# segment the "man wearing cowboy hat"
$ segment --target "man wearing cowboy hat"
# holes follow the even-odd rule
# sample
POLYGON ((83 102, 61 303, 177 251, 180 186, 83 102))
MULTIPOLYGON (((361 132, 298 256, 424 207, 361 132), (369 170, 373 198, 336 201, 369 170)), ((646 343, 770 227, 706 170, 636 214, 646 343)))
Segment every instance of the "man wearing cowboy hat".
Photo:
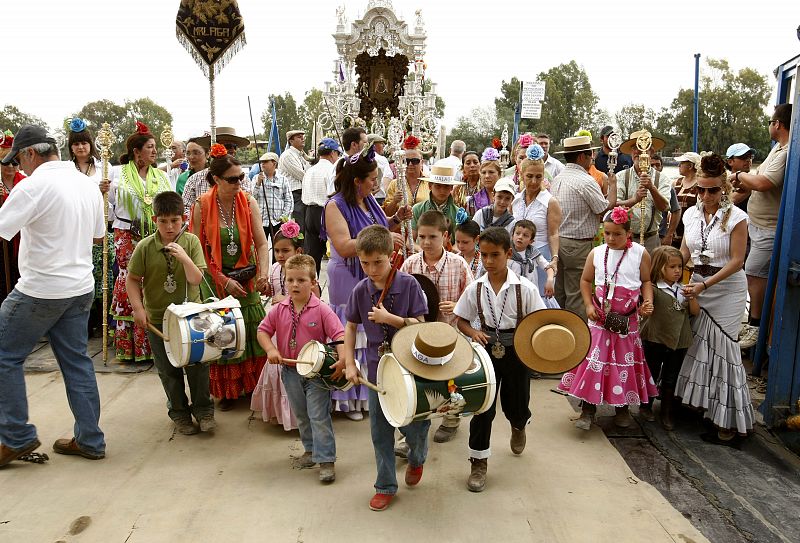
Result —
MULTIPOLYGON (((641 171, 639 165, 639 158, 642 152, 637 145, 637 139, 644 134, 644 130, 632 132, 627 141, 622 144, 619 149, 621 153, 630 154, 633 161, 633 167, 627 169, 620 173, 617 191, 617 200, 620 205, 631 209, 631 230, 635 241, 639 241, 640 221, 644 221, 644 245, 650 254, 661 244, 658 232, 663 213, 668 210, 669 206, 671 184, 654 168, 650 166, 646 172, 641 171), (645 208, 643 213, 640 203, 644 200, 645 208)), ((651 137, 652 145, 649 151, 655 153, 661 150, 666 143, 663 139, 656 137, 651 137)))
POLYGON ((599 147, 592 147, 591 136, 576 136, 564 139, 564 150, 553 154, 563 154, 566 162, 565 169, 552 181, 551 192, 560 204, 562 209, 562 220, 559 230, 559 247, 558 256, 559 272, 556 277, 555 297, 561 307, 573 311, 586 320, 586 313, 580 291, 580 280, 587 257, 593 246, 593 241, 598 231, 603 214, 617 204, 617 179, 615 174, 610 175, 608 181, 608 197, 604 196, 595 180, 588 172, 593 160, 593 151, 599 147))
POLYGON ((425 211, 434 210, 442 212, 450 220, 449 231, 449 237, 451 241, 455 239, 456 215, 458 209, 452 196, 453 187, 466 184, 461 181, 456 181, 454 168, 447 166, 441 166, 433 165, 429 177, 419 177, 420 181, 428 182, 430 193, 428 200, 415 204, 412 209, 412 238, 416 240, 417 234, 416 222, 425 211))
POLYGON ((321 224, 323 209, 328 197, 327 184, 334 170, 334 165, 338 160, 341 154, 341 147, 333 138, 323 138, 317 150, 318 163, 306 170, 302 185, 302 201, 305 206, 305 220, 306 232, 304 238, 304 252, 313 257, 319 274, 321 267, 322 258, 326 251, 326 243, 320 239, 321 224))
POLYGON ((277 165, 279 159, 277 154, 273 152, 266 152, 259 159, 260 171, 254 179, 254 196, 261 210, 263 227, 268 239, 272 240, 277 226, 281 224, 281 217, 287 217, 293 210, 294 202, 288 182, 282 174, 276 171, 277 165))
MULTIPOLYGON (((185 213, 190 214, 192 206, 198 198, 210 189, 210 186, 207 179, 208 167, 190 176, 186 181, 182 195, 184 201, 185 213)), ((235 153, 239 147, 246 147, 250 144, 249 139, 237 136, 234 128, 230 127, 217 127, 216 132, 216 143, 222 144, 230 155, 235 153)), ((207 152, 211 145, 211 136, 208 134, 190 140, 202 147, 207 152)), ((241 184, 241 190, 248 192, 252 192, 252 185, 251 180, 246 178, 241 184)))
POLYGON ((307 160, 304 152, 305 136, 305 131, 301 130, 290 130, 286 133, 287 143, 287 147, 280 157, 278 164, 278 171, 282 173, 288 181, 293 197, 294 204, 292 216, 295 221, 300 226, 301 232, 304 232, 305 212, 305 208, 302 202, 302 183, 305 172, 310 166, 307 160))

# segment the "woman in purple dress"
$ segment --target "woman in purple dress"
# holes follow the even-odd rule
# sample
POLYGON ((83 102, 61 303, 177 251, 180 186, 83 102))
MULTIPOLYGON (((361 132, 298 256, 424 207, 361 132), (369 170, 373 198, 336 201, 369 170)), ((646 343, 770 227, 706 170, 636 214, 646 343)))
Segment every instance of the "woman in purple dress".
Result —
MULTIPOLYGON (((407 206, 400 207, 395 215, 388 218, 372 195, 372 188, 379 181, 377 164, 374 159, 374 151, 371 147, 358 154, 339 162, 335 182, 335 193, 326 203, 322 221, 321 238, 331 241, 330 258, 327 268, 329 291, 329 303, 341 320, 346 323, 344 312, 350 295, 359 281, 365 277, 355 250, 355 238, 363 228, 375 223, 397 231, 401 222, 411 218, 411 209, 407 206)), ((333 390, 332 395, 336 410, 342 411, 353 420, 362 420, 362 411, 367 411, 367 390, 362 384, 345 391, 333 390)), ((365 359, 366 339, 363 328, 359 326, 355 355, 357 361, 362 363, 365 359)), ((403 246, 402 238, 397 235, 396 246, 403 246)))

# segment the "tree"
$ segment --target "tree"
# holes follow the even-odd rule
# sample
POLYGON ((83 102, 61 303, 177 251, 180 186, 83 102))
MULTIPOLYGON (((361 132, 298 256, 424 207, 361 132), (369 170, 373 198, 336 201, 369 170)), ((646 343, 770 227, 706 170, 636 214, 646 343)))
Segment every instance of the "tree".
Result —
POLYGON ((272 123, 272 109, 271 104, 274 99, 276 113, 278 130, 281 141, 281 148, 285 148, 286 142, 285 134, 290 130, 301 129, 305 127, 303 120, 299 114, 296 102, 291 93, 286 92, 284 96, 278 95, 269 95, 269 105, 266 110, 262 113, 261 120, 265 130, 265 134, 269 135, 272 123))
POLYGON ((298 110, 298 114, 302 120, 303 126, 310 135, 314 129, 315 123, 319 116, 325 109, 325 105, 323 99, 323 92, 317 88, 313 88, 309 91, 307 91, 303 102, 298 110))
POLYGON ((626 138, 635 130, 645 129, 654 134, 659 133, 656 129, 657 119, 657 115, 655 111, 647 107, 643 104, 629 104, 624 106, 616 113, 615 118, 616 126, 623 138, 626 138))
MULTIPOLYGON (((767 77, 750 68, 744 68, 735 74, 725 59, 707 59, 707 69, 701 79, 698 122, 699 128, 699 149, 723 153, 731 143, 744 142, 757 150, 757 157, 765 158, 769 150, 768 117, 765 111, 769 102, 771 90, 767 77)), ((658 125, 672 128, 671 132, 677 146, 682 150, 692 149, 693 119, 693 90, 681 89, 676 97, 660 118, 658 125)))
POLYGON ((127 114, 126 123, 123 124, 122 128, 126 137, 135 131, 135 122, 139 121, 147 125, 150 129, 151 133, 155 135, 159 149, 161 146, 160 137, 165 129, 172 126, 172 116, 167 110, 147 97, 125 102, 125 107, 127 114))
POLYGON ((553 143, 558 144, 566 137, 571 136, 579 129, 593 126, 593 119, 599 99, 597 95, 592 91, 588 76, 584 70, 574 60, 566 64, 562 64, 539 74, 538 78, 546 83, 545 99, 542 105, 542 118, 535 122, 536 132, 544 132, 549 134, 553 143))
POLYGON ((9 130, 15 134, 21 126, 29 124, 48 127, 46 123, 42 119, 19 110, 16 106, 10 105, 6 105, 0 112, 0 131, 9 130))
POLYGON ((450 132, 447 138, 447 143, 448 149, 453 140, 459 139, 465 142, 468 150, 473 150, 481 153, 490 143, 493 137, 498 137, 501 130, 498 126, 498 120, 496 115, 492 108, 474 108, 469 115, 460 117, 450 132))

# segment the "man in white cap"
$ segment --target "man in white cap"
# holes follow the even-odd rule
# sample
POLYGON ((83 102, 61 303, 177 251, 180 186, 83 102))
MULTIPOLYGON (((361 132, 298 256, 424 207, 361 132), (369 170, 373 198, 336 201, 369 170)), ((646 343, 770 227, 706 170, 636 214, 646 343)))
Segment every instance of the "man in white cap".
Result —
POLYGON ((777 142, 773 147, 755 174, 739 171, 729 175, 728 180, 735 189, 743 189, 752 191, 748 203, 750 249, 745 265, 751 304, 749 324, 741 333, 740 346, 754 345, 757 340, 758 330, 760 326, 767 282, 774 244, 788 152, 792 110, 792 104, 781 104, 776 107, 769 123, 769 131, 771 139, 777 142))
POLYGON ((304 230, 304 220, 305 210, 302 201, 302 183, 305 172, 310 166, 307 160, 304 152, 305 138, 305 132, 302 130, 291 130, 286 133, 287 143, 287 147, 281 155, 278 164, 278 171, 282 173, 288 181, 293 197, 294 203, 292 217, 299 224, 302 233, 304 230))
POLYGON ((560 204, 562 209, 562 221, 559 231, 559 252, 553 259, 558 261, 558 272, 556 276, 555 295, 557 301, 562 308, 568 309, 579 315, 585 320, 587 316, 580 291, 580 280, 587 257, 593 246, 593 241, 598 231, 604 213, 615 206, 617 201, 617 182, 616 175, 610 175, 608 181, 608 197, 604 196, 595 180, 588 172, 593 160, 593 151, 598 147, 593 147, 589 136, 577 136, 564 139, 564 150, 558 153, 564 155, 566 163, 563 171, 553 179, 550 191, 560 204))
POLYGON ((287 217, 292 213, 294 206, 293 196, 288 182, 282 174, 276 171, 279 158, 275 152, 266 152, 259 159, 259 165, 261 170, 254 179, 254 187, 253 194, 260 208, 264 230, 269 240, 273 239, 274 233, 281 222, 281 217, 287 217))
MULTIPOLYGON (((734 176, 734 181, 736 172, 750 173, 755 152, 750 146, 744 143, 736 143, 728 147, 726 154, 726 167, 730 172, 729 176, 734 176)), ((752 191, 741 186, 735 189, 731 199, 736 206, 746 212, 747 210, 747 203, 752 191)))
POLYGON ((41 127, 26 124, 17 132, 11 151, 1 161, 6 165, 16 160, 29 177, 13 189, 0 210, 0 237, 9 241, 21 231, 20 281, 0 306, 0 450, 0 468, 40 447, 36 427, 30 423, 23 367, 25 360, 42 337, 48 337, 63 376, 69 405, 75 420, 73 438, 57 439, 53 446, 54 452, 97 460, 105 457, 105 439, 99 425, 101 407, 93 364, 87 353, 88 330, 87 324, 94 295, 92 243, 105 243, 106 233, 102 197, 96 182, 77 171, 72 163, 60 161, 57 142, 41 127))
POLYGON ((303 179, 302 198, 306 213, 305 220, 306 231, 304 237, 304 252, 314 258, 318 275, 320 271, 322 259, 326 251, 326 243, 320 237, 322 215, 323 209, 329 195, 327 188, 328 182, 334 170, 334 165, 338 160, 341 154, 341 149, 338 143, 332 138, 323 138, 317 150, 318 162, 307 170, 303 179))

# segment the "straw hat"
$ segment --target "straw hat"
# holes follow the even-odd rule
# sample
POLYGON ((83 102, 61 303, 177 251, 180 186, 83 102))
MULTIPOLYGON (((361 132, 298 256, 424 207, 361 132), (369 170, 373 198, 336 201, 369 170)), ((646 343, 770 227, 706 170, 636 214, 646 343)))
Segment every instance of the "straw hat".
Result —
MULTIPOLYGON (((628 140, 621 144, 619 148, 619 153, 631 154, 633 149, 636 147, 636 143, 638 138, 645 135, 648 131, 644 130, 639 130, 631 133, 628 140)), ((651 145, 650 152, 659 152, 665 145, 665 140, 651 135, 651 145)))
POLYGON ((562 309, 543 309, 531 313, 520 322, 514 335, 514 346, 520 361, 533 370, 546 374, 556 374, 565 372, 575 367, 584 359, 590 348, 591 334, 585 321, 575 313, 562 309))
MULTIPOLYGON (((232 127, 216 127, 216 143, 229 143, 237 146, 237 148, 244 148, 250 145, 250 140, 236 135, 236 130, 232 127)), ((204 136, 196 139, 198 144, 206 148, 210 147, 210 135, 204 136)))
POLYGON ((451 326, 442 322, 427 322, 408 326, 401 329, 394 335, 391 346, 393 355, 404 368, 415 375, 425 379, 439 381, 453 379, 463 374, 472 364, 474 355, 472 347, 468 340, 451 326))
POLYGON ((550 154, 561 154, 599 149, 599 146, 592 146, 592 141, 590 136, 575 136, 571 137, 565 138, 563 142, 564 146, 563 150, 552 153, 550 154))
POLYGON ((461 181, 457 181, 455 178, 455 169, 449 166, 433 165, 430 170, 430 175, 427 177, 420 177, 419 179, 431 183, 435 183, 449 185, 464 185, 465 183, 461 181))

